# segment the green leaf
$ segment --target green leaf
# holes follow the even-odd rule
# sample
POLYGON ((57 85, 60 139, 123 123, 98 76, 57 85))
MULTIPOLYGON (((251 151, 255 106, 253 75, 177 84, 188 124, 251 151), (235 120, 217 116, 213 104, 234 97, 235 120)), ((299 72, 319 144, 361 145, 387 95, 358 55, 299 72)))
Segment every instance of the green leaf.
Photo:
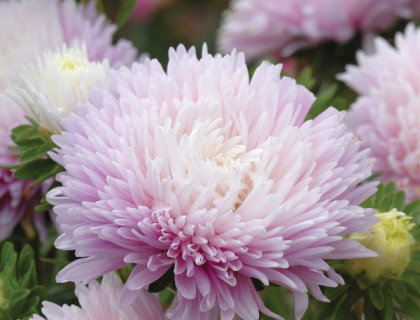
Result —
POLYGON ((340 301, 337 305, 335 311, 332 315, 331 319, 339 319, 344 315, 348 314, 353 306, 360 297, 357 293, 350 291, 348 293, 344 294, 340 301))
POLYGON ((7 242, 5 243, 4 243, 1 254, 1 265, 4 266, 14 266, 17 260, 17 255, 15 251, 14 252, 14 247, 12 243, 11 242, 7 242))
MULTIPOLYGON (((363 312, 365 317, 363 318, 366 320, 375 320, 377 319, 375 313, 373 306, 370 299, 365 299, 364 302, 364 308, 363 312)), ((378 320, 380 320, 379 318, 378 320)))
POLYGON ((385 301, 384 294, 382 290, 382 289, 377 288, 373 288, 369 290, 369 296, 372 303, 375 308, 381 310, 383 309, 385 301))
POLYGON ((98 12, 99 13, 103 13, 104 11, 104 9, 103 0, 97 0, 96 4, 96 8, 98 12))
POLYGON ((116 23, 119 29, 120 28, 127 23, 135 7, 137 0, 125 0, 121 6, 120 10, 117 15, 116 19, 116 23))
POLYGON ((62 268, 69 264, 69 261, 67 259, 55 258, 40 258, 40 261, 47 263, 52 264, 60 268, 62 268))
POLYGON ((398 300, 399 305, 400 303, 401 309, 398 311, 414 320, 417 320, 420 314, 420 307, 417 302, 409 296, 404 300, 398 300))
POLYGON ((392 298, 390 296, 386 296, 385 301, 384 316, 384 320, 392 320, 394 317, 394 306, 392 298))
POLYGON ((20 168, 16 169, 16 171, 12 174, 17 178, 23 180, 32 180, 37 179, 39 175, 51 169, 51 163, 43 159, 39 159, 34 161, 33 161, 21 166, 20 168))
POLYGON ((52 209, 53 207, 53 205, 52 205, 45 200, 41 200, 41 202, 40 204, 35 206, 34 209, 35 211, 40 212, 48 211, 52 209))
POLYGON ((7 242, 3 244, 1 255, 0 292, 0 297, 6 297, 6 303, 0 303, 0 319, 28 319, 35 313, 39 313, 41 308, 41 301, 45 299, 46 292, 45 288, 36 284, 36 279, 34 259, 34 254, 31 247, 27 245, 21 250, 20 255, 16 253, 12 243, 7 242), (16 266, 16 261, 18 262, 16 266))
POLYGON ((64 168, 60 165, 56 163, 49 159, 45 159, 46 162, 47 160, 51 169, 50 170, 46 170, 41 174, 38 176, 35 182, 30 185, 34 185, 39 184, 46 180, 50 178, 54 178, 55 180, 55 176, 60 172, 64 171, 64 168))
POLYGON ((29 245, 25 245, 22 250, 19 256, 18 265, 18 276, 23 276, 27 271, 30 267, 34 265, 34 255, 33 251, 29 245))
POLYGON ((22 300, 29 296, 30 292, 30 290, 28 289, 19 289, 15 291, 14 291, 10 297, 10 300, 15 304, 21 300, 22 300))
POLYGON ((380 202, 380 203, 377 204, 376 208, 381 212, 387 212, 391 210, 392 209, 393 201, 393 195, 387 194, 387 196, 383 197, 380 202))
POLYGON ((162 307, 167 307, 172 301, 176 294, 176 292, 172 289, 169 287, 167 287, 161 292, 160 297, 160 303, 162 307))
POLYGON ((396 279, 392 281, 390 287, 394 295, 401 298, 402 299, 406 299, 407 295, 407 291, 405 286, 403 282, 397 279, 396 279))
POLYGON ((19 157, 19 162, 24 163, 32 161, 42 157, 46 155, 48 151, 50 151, 53 149, 54 145, 47 141, 48 142, 43 142, 39 145, 35 145, 25 150, 19 157))
POLYGON ((305 86, 309 90, 313 88, 313 87, 316 83, 316 80, 314 79, 312 67, 308 66, 304 68, 302 72, 298 75, 296 80, 298 84, 305 86))
MULTIPOLYGON (((403 191, 398 191, 395 195, 394 199, 394 203, 393 207, 397 209, 398 211, 402 211, 404 212, 405 199, 405 195, 403 191)), ((406 211, 405 213, 407 213, 406 211)))

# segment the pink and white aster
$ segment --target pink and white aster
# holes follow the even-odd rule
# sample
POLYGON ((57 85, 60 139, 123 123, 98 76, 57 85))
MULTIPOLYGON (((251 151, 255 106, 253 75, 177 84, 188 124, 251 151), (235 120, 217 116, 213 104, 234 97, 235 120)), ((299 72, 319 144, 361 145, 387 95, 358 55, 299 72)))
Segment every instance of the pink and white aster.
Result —
POLYGON ((19 73, 21 67, 30 63, 34 63, 37 55, 42 55, 47 48, 53 50, 65 44, 69 47, 76 45, 81 46, 84 41, 87 45, 87 49, 89 60, 99 62, 105 59, 109 61, 111 67, 117 68, 123 65, 129 65, 136 59, 137 53, 136 49, 127 40, 119 40, 116 44, 112 44, 112 37, 117 27, 109 23, 105 15, 96 13, 95 1, 90 1, 86 6, 73 0, 8 0, 0 2, 0 28, 8 32, 0 32, 0 59, 2 63, 0 69, 0 92, 19 83, 19 73))
POLYGON ((360 51, 357 56, 358 66, 348 66, 346 72, 338 77, 359 94, 358 99, 353 103, 346 119, 349 126, 361 139, 363 146, 371 148, 373 156, 377 159, 374 166, 374 172, 380 173, 379 179, 384 183, 394 181, 398 187, 406 192, 407 200, 411 201, 420 197, 420 119, 418 115, 420 111, 420 62, 418 58, 420 51, 420 29, 413 24, 409 24, 403 34, 397 34, 395 38, 395 47, 391 46, 386 40, 378 37, 375 41, 376 52, 370 56, 360 51))
POLYGON ((105 274, 100 284, 96 280, 87 286, 76 284, 75 293, 79 301, 80 307, 73 305, 67 305, 59 306, 52 302, 44 301, 42 311, 45 318, 39 315, 34 315, 30 320, 113 320, 164 320, 163 313, 157 297, 147 292, 142 292, 136 299, 131 306, 123 309, 119 308, 118 302, 123 286, 122 282, 115 273, 105 274))
POLYGON ((288 57, 296 51, 303 48, 312 47, 326 41, 335 41, 342 44, 350 40, 359 31, 367 33, 383 31, 390 27, 400 18, 408 18, 420 13, 418 9, 413 11, 416 0, 328 0, 232 0, 229 9, 225 11, 219 32, 218 45, 221 52, 229 52, 234 48, 245 52, 248 60, 255 59, 269 54, 273 54, 281 58, 288 57))
POLYGON ((232 319, 236 314, 243 319, 257 319, 260 310, 271 317, 280 318, 265 307, 251 280, 256 279, 265 285, 272 283, 291 289, 296 299, 296 317, 300 318, 308 307, 308 289, 318 299, 326 301, 319 286, 336 286, 344 281, 324 260, 373 256, 373 252, 345 236, 354 232, 367 232, 376 219, 372 211, 358 207, 359 203, 375 192, 375 183, 358 185, 370 176, 373 159, 368 157, 368 150, 360 148, 360 143, 342 122, 343 114, 331 108, 309 122, 304 119, 314 100, 313 94, 290 78, 279 76, 282 66, 261 63, 250 80, 243 54, 209 55, 205 46, 201 58, 197 58, 194 48, 187 51, 182 45, 175 50, 170 48, 167 72, 156 59, 115 71, 111 76, 111 90, 103 89, 92 92, 90 103, 79 105, 78 114, 63 120, 64 132, 52 137, 58 148, 50 156, 66 169, 56 177, 63 185, 52 190, 46 197, 53 205, 62 234, 56 241, 56 247, 63 250, 75 250, 78 258, 59 273, 57 282, 80 281, 87 283, 110 271, 133 263, 133 269, 123 289, 120 305, 129 306, 144 289, 168 272, 173 275, 178 294, 168 312, 169 319, 201 319, 216 314, 222 319, 232 319))

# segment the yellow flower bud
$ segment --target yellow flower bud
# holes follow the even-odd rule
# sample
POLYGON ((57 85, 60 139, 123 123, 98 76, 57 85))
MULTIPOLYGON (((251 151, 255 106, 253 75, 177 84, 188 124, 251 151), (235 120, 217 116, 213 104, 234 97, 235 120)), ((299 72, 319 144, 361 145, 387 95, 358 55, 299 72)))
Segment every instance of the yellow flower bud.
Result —
POLYGON ((365 275, 368 281, 372 283, 377 281, 380 277, 391 279, 401 276, 410 261, 411 249, 415 242, 409 231, 414 225, 411 221, 412 218, 404 213, 400 212, 393 208, 391 211, 384 213, 376 213, 379 220, 371 229, 372 232, 367 234, 357 233, 351 235, 350 238, 358 241, 366 247, 378 253, 378 257, 370 258, 353 259, 347 261, 347 270, 350 275, 355 276, 365 270, 365 275))

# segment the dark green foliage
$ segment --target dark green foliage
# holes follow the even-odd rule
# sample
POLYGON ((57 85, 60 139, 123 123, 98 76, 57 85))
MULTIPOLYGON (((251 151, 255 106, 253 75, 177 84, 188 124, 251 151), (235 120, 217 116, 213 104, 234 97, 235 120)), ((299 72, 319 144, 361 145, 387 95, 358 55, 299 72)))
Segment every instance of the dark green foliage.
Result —
MULTIPOLYGON (((8 148, 14 152, 15 156, 19 158, 19 164, 4 167, 15 170, 13 172, 14 177, 21 180, 33 180, 32 185, 40 184, 48 179, 53 178, 53 180, 58 172, 65 171, 63 167, 48 157, 48 152, 53 150, 56 146, 50 138, 50 133, 42 129, 35 123, 31 121, 31 124, 15 127, 12 131, 11 137, 16 145, 8 148)), ((43 197, 40 205, 35 208, 38 211, 45 211, 51 209, 51 206, 46 202, 45 197, 43 197)), ((54 184, 53 187, 57 185, 58 184, 54 184)))
POLYGON ((41 306, 41 302, 45 299, 46 291, 44 287, 37 285, 37 281, 34 258, 34 254, 32 249, 29 245, 24 246, 19 255, 15 252, 13 243, 7 242, 2 245, 0 265, 0 319, 3 320, 29 319, 34 314, 40 312, 41 306))

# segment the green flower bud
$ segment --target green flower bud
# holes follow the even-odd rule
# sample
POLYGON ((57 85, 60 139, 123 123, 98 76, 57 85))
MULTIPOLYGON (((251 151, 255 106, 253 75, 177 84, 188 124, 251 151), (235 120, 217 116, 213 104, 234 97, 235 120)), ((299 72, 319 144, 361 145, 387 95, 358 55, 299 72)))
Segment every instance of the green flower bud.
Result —
POLYGON ((366 247, 378 253, 378 257, 347 260, 347 271, 351 276, 355 276, 364 271, 367 279, 371 284, 382 278, 392 279, 401 276, 409 263, 411 255, 411 250, 415 241, 409 231, 415 226, 411 221, 412 217, 408 216, 404 213, 400 212, 393 208, 391 211, 384 213, 376 213, 379 220, 371 229, 372 232, 367 234, 357 233, 351 235, 350 238, 358 241, 366 247))

